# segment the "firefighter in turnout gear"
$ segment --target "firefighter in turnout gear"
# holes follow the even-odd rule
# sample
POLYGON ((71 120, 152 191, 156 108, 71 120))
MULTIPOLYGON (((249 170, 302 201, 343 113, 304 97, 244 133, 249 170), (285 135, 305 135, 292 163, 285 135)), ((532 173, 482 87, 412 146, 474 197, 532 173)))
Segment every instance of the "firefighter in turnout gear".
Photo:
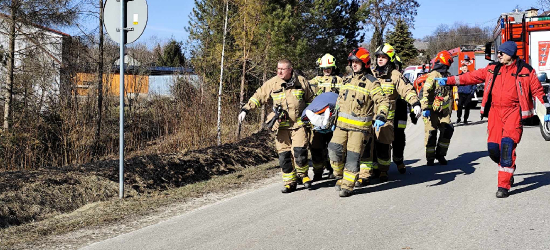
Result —
MULTIPOLYGON (((332 131, 318 131, 314 129, 311 137, 310 148, 314 175, 313 177, 313 181, 318 181, 322 179, 324 168, 326 166, 329 172, 329 178, 334 178, 333 171, 328 162, 328 145, 333 135, 332 131)), ((336 67, 336 62, 335 57, 329 54, 326 54, 318 60, 318 66, 322 71, 322 75, 316 77, 310 80, 310 84, 316 96, 328 92, 333 92, 338 94, 343 81, 341 77, 337 76, 336 67)))
POLYGON ((260 107, 261 104, 266 103, 271 97, 276 116, 273 130, 277 130, 276 140, 275 142, 279 157, 279 163, 282 169, 282 173, 284 184, 283 193, 288 193, 296 190, 297 183, 301 181, 307 189, 311 187, 311 180, 308 176, 308 153, 307 149, 308 139, 307 132, 301 120, 301 115, 304 108, 313 100, 314 95, 307 80, 303 77, 296 74, 293 69, 290 60, 283 59, 278 62, 277 75, 266 82, 259 88, 244 107, 238 117, 239 122, 243 121, 248 111, 260 107))
POLYGON ((441 165, 446 165, 447 161, 445 158, 454 130, 451 124, 451 115, 452 107, 451 103, 454 102, 451 87, 445 86, 441 86, 435 82, 435 78, 447 77, 451 75, 448 70, 453 61, 451 54, 447 51, 441 51, 436 56, 432 71, 428 75, 422 90, 423 96, 421 100, 425 127, 425 140, 427 165, 432 166, 436 158, 441 165), (440 133, 438 140, 438 129, 440 133))
POLYGON ((391 146, 393 143, 393 160, 396 164, 400 173, 404 174, 407 171, 403 161, 403 153, 405 145, 405 129, 407 122, 407 103, 411 104, 416 116, 420 118, 421 112, 421 105, 413 86, 405 81, 401 73, 396 69, 395 64, 396 60, 395 49, 389 44, 385 43, 383 46, 379 47, 375 53, 376 59, 376 65, 374 68, 374 73, 381 85, 383 91, 389 100, 389 109, 386 123, 375 133, 376 137, 375 144, 376 164, 370 161, 361 161, 361 168, 358 183, 360 185, 368 184, 370 173, 373 172, 372 168, 378 168, 380 182, 384 182, 388 180, 388 172, 391 161, 391 146))
POLYGON ((370 67, 370 55, 368 50, 364 48, 357 48, 350 53, 348 59, 354 74, 346 78, 340 92, 337 102, 336 113, 337 111, 336 127, 331 141, 328 146, 330 161, 337 179, 335 188, 340 191, 340 197, 346 197, 351 195, 358 177, 360 168, 359 165, 362 153, 368 154, 365 158, 373 160, 372 147, 374 141, 373 122, 374 120, 374 129, 378 130, 386 121, 389 109, 389 101, 383 92, 378 80, 373 76, 370 67), (378 112, 375 115, 375 104, 378 108, 378 112), (368 146, 371 150, 363 150, 368 146))

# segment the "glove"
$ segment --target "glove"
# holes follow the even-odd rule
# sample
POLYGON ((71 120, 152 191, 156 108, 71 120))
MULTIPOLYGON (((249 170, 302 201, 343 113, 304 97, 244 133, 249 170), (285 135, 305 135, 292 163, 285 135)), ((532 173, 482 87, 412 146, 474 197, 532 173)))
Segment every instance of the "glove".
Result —
POLYGON ((434 80, 436 80, 440 86, 445 86, 447 82, 447 78, 434 78, 434 80))
POLYGON ((422 113, 423 116, 425 117, 429 117, 430 115, 430 110, 424 110, 422 113))
POLYGON ((544 122, 550 122, 550 114, 548 114, 544 116, 544 122))
POLYGON ((241 122, 245 119, 246 113, 247 112, 243 111, 238 115, 238 122, 241 123, 243 123, 241 122))
POLYGON ((374 125, 374 126, 376 129, 376 131, 379 131, 380 127, 384 125, 386 123, 383 121, 379 120, 375 120, 374 125))
POLYGON ((417 119, 421 116, 422 112, 421 107, 417 105, 413 107, 413 111, 416 116, 417 119))

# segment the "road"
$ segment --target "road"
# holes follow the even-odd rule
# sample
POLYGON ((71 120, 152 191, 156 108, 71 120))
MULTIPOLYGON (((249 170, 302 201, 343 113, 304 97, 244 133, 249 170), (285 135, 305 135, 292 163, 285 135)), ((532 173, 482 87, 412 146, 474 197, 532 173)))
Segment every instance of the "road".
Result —
MULTIPOLYGON (((550 143, 543 140, 537 127, 525 127, 522 141, 519 145, 514 187, 508 199, 495 199, 497 187, 497 166, 488 157, 486 151, 486 122, 475 122, 465 126, 456 126, 448 154, 449 165, 426 166, 424 151, 424 129, 422 124, 407 126, 406 164, 410 167, 405 175, 400 175, 392 165, 389 182, 376 184, 355 190, 355 195, 341 199, 333 188, 334 180, 327 180, 314 184, 314 190, 300 190, 290 194, 281 194, 282 182, 277 182, 251 192, 222 201, 145 228, 88 246, 84 249, 550 249, 550 143)), ((479 110, 472 110, 471 117, 477 120, 479 110)))

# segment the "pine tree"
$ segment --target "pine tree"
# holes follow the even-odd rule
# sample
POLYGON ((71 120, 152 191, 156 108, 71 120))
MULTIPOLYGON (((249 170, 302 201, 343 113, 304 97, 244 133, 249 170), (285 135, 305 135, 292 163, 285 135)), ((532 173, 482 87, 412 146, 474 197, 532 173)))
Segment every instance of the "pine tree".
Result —
POLYGON ((386 42, 394 47, 402 62, 406 65, 408 61, 417 57, 418 55, 418 50, 414 47, 414 43, 415 39, 413 38, 408 26, 403 20, 398 20, 395 26, 395 30, 387 34, 386 38, 386 42))
POLYGON ((180 67, 184 65, 185 61, 185 59, 182 51, 182 47, 181 43, 174 40, 172 40, 164 47, 162 55, 157 58, 157 66, 180 67))

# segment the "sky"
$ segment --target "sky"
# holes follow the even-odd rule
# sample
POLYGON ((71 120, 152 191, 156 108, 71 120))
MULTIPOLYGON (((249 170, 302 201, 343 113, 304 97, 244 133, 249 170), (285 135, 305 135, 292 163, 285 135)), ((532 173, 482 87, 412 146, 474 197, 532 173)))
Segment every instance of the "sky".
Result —
MULTIPOLYGON (((471 25, 492 26, 496 25, 497 18, 503 13, 512 11, 518 4, 521 9, 527 9, 531 7, 538 7, 537 0, 455 0, 451 1, 447 0, 417 0, 420 5, 412 33, 415 38, 422 38, 430 34, 441 24, 446 24, 450 26, 458 22, 471 25)), ((194 6, 194 0, 147 0, 148 8, 148 21, 146 29, 138 41, 157 41, 161 42, 173 39, 186 43, 188 35, 184 28, 189 25, 189 16, 194 6)), ((75 32, 67 32, 72 35, 75 32)))

